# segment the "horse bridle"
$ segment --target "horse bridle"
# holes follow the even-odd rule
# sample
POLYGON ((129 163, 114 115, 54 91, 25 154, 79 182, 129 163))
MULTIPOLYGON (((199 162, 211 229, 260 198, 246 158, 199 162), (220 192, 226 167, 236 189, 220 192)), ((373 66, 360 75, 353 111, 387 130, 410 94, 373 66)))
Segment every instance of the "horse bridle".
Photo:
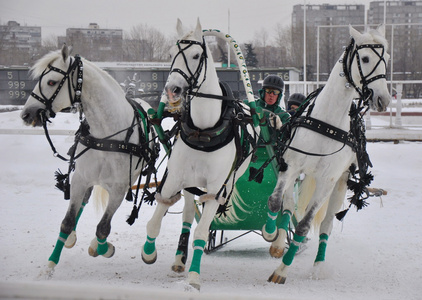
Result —
POLYGON ((202 42, 195 41, 191 40, 178 40, 176 44, 179 50, 177 54, 174 57, 171 66, 170 70, 170 74, 176 72, 180 74, 184 78, 188 84, 189 88, 188 89, 188 93, 192 92, 192 90, 196 88, 199 89, 202 84, 205 80, 205 74, 201 83, 198 84, 202 68, 205 67, 205 73, 206 75, 207 64, 206 60, 208 56, 207 55, 204 38, 203 38, 202 42), (194 45, 199 45, 203 49, 198 66, 194 72, 189 68, 188 62, 184 51, 194 45), (180 55, 182 56, 189 74, 187 74, 182 70, 178 68, 173 68, 174 62, 175 64, 176 58, 180 55), (181 45, 188 45, 182 49, 181 45))
POLYGON ((83 77, 83 64, 81 59, 79 55, 76 55, 73 64, 72 61, 72 57, 70 60, 69 66, 67 71, 64 71, 49 64, 47 69, 43 71, 38 81, 40 96, 32 92, 31 96, 45 105, 50 117, 55 118, 55 113, 52 109, 53 102, 57 96, 67 79, 71 79, 68 85, 68 90, 70 102, 73 108, 76 104, 81 104, 81 100, 83 77), (41 84, 43 77, 51 71, 57 72, 63 75, 63 77, 59 83, 57 88, 50 98, 48 98, 43 94, 41 84), (73 79, 76 71, 76 86, 73 79), (74 92, 74 96, 72 98, 72 87, 74 92))
POLYGON ((353 86, 365 103, 367 105, 368 100, 372 97, 373 91, 368 88, 368 84, 379 79, 386 78, 386 74, 381 74, 368 78, 373 74, 382 61, 387 69, 387 64, 384 58, 385 50, 384 46, 380 44, 371 44, 355 45, 355 41, 352 37, 350 44, 345 50, 344 55, 342 59, 343 67, 343 71, 342 75, 345 76, 349 84, 353 86), (361 64, 361 59, 358 51, 364 48, 370 48, 379 58, 379 60, 374 67, 371 72, 364 76, 362 69, 361 64), (353 80, 352 74, 352 70, 351 66, 355 57, 356 56, 359 73, 361 78, 360 82, 362 85, 361 89, 357 86, 353 80), (380 54, 375 50, 379 48, 383 49, 380 54))

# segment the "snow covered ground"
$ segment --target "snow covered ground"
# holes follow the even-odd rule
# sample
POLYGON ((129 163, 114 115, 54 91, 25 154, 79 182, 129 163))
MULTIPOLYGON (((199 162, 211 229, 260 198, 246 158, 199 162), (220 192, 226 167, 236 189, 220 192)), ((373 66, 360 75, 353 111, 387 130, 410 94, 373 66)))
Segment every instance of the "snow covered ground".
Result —
MULTIPOLYGON (((402 142, 395 144, 391 142, 368 143, 368 151, 374 166, 372 172, 376 178, 371 186, 386 189, 389 195, 378 198, 370 198, 370 205, 361 211, 350 210, 343 223, 336 221, 328 244, 326 265, 318 274, 314 274, 312 266, 316 253, 318 237, 311 234, 307 249, 296 257, 292 265, 285 286, 268 283, 267 278, 280 263, 279 259, 271 258, 268 253, 269 244, 256 234, 249 234, 228 244, 217 252, 203 256, 201 272, 202 286, 200 292, 185 290, 185 275, 177 276, 170 270, 177 245, 181 224, 182 203, 176 204, 164 219, 161 234, 157 239, 158 259, 152 266, 142 263, 140 252, 146 236, 145 226, 155 208, 143 204, 138 220, 130 227, 125 221, 132 208, 132 203, 124 202, 114 217, 109 241, 116 247, 116 254, 110 259, 102 257, 92 258, 87 254, 89 243, 94 237, 97 223, 102 215, 92 204, 87 206, 78 225, 78 241, 74 248, 64 250, 53 277, 50 281, 38 276, 44 269, 55 244, 68 203, 61 192, 54 188, 54 170, 67 170, 67 164, 54 157, 41 129, 30 129, 41 134, 0 134, 0 206, 0 298, 78 299, 317 299, 422 299, 422 196, 422 142, 402 142)), ((0 113, 0 129, 24 130, 18 111, 0 113)), ((59 114, 50 126, 52 130, 75 130, 77 126, 77 115, 59 114)), ((53 135, 52 139, 60 153, 65 154, 73 141, 73 136, 53 135)), ((241 233, 232 231, 224 233, 230 238, 241 233)))

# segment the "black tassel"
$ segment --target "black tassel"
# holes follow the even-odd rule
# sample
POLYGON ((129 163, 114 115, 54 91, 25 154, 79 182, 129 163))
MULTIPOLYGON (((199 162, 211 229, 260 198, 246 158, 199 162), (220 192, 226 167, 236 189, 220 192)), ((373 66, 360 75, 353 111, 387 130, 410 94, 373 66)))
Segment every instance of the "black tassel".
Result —
POLYGON ((345 210, 339 212, 335 215, 338 220, 341 221, 343 220, 349 209, 349 208, 345 210))
POLYGON ((129 225, 133 225, 133 224, 138 217, 138 208, 134 204, 131 214, 126 221, 129 225))
POLYGON ((153 204, 155 200, 155 194, 157 193, 153 192, 154 193, 147 192, 145 198, 144 197, 144 202, 145 202, 150 205, 154 205, 153 204))
POLYGON ((133 194, 130 186, 127 193, 127 194, 125 198, 126 200, 132 202, 133 200, 133 194))
POLYGON ((66 183, 65 183, 68 177, 68 174, 63 174, 59 168, 58 171, 55 172, 55 178, 57 182, 55 186, 60 190, 63 192, 65 192, 66 188, 66 183))
POLYGON ((263 178, 264 174, 263 169, 257 169, 253 167, 250 167, 250 172, 248 181, 252 181, 253 180, 257 182, 258 183, 262 183, 263 178))
POLYGON ((66 181, 64 193, 64 198, 65 200, 69 200, 70 198, 70 185, 67 179, 66 181))
POLYGON ((281 157, 279 160, 279 171, 282 172, 283 172, 287 171, 288 167, 287 163, 285 162, 284 158, 281 157))
POLYGON ((229 207, 228 202, 224 203, 226 204, 220 205, 219 206, 216 213, 217 217, 221 217, 223 215, 226 217, 227 216, 226 213, 229 209, 228 209, 231 205, 229 207))

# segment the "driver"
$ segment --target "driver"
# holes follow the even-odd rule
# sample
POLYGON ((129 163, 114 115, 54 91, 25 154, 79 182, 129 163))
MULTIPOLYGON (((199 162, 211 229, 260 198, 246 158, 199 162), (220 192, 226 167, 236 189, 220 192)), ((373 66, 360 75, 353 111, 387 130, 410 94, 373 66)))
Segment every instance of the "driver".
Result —
POLYGON ((263 81, 262 85, 262 89, 258 90, 260 98, 256 102, 257 106, 263 108, 264 113, 266 117, 270 119, 271 124, 278 129, 279 128, 290 119, 290 114, 285 111, 280 105, 281 99, 283 94, 284 84, 283 80, 279 76, 275 75, 268 75, 263 81))

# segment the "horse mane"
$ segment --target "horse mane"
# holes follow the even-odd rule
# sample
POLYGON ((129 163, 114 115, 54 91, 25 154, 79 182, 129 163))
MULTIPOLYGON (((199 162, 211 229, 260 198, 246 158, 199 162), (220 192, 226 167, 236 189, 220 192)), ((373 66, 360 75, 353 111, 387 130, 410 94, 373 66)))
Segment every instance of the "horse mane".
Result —
MULTIPOLYGON (((63 59, 61 52, 61 50, 56 50, 50 52, 38 60, 30 69, 30 78, 33 79, 38 79, 48 66, 53 63, 57 60, 59 59, 63 59)), ((103 70, 97 66, 93 63, 83 58, 82 59, 83 63, 93 67, 94 68, 98 69, 103 75, 110 78, 112 82, 115 82, 119 89, 120 87, 117 81, 107 72, 103 70)))
POLYGON ((44 71, 48 66, 48 65, 61 58, 61 51, 59 50, 55 50, 57 51, 52 51, 47 54, 41 58, 31 67, 30 72, 30 78, 33 79, 37 79, 44 71))
POLYGON ((194 30, 190 31, 180 38, 180 40, 188 40, 192 39, 196 40, 196 39, 194 35, 194 31, 192 31, 194 30))
POLYGON ((388 49, 388 43, 387 39, 383 36, 382 36, 378 30, 374 29, 370 29, 367 33, 362 34, 358 40, 355 42, 360 45, 365 44, 378 43, 383 45, 386 52, 388 49))

